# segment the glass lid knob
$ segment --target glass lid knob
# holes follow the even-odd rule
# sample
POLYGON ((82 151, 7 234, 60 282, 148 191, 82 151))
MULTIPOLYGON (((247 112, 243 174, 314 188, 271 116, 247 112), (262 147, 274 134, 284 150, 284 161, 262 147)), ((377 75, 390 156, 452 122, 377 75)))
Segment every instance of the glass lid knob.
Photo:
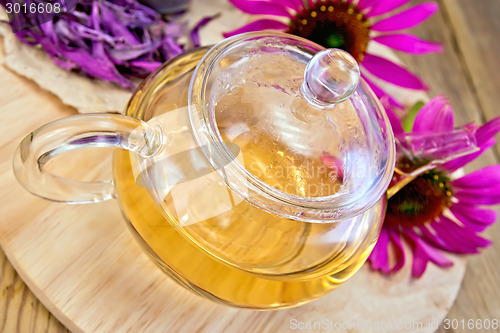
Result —
POLYGON ((305 70, 304 82, 301 88, 302 94, 308 99, 325 107, 330 107, 337 103, 341 102, 348 98, 356 89, 360 80, 360 72, 359 67, 355 59, 348 53, 339 49, 327 49, 317 53, 308 63, 305 70))

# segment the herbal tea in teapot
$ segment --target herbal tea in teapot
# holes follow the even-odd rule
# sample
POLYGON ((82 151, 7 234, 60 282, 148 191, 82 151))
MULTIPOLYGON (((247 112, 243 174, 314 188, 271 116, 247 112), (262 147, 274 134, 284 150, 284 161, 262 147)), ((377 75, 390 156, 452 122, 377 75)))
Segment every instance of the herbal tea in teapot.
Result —
MULTIPOLYGON (((153 252, 161 266, 185 286, 209 298, 240 307, 257 308, 278 308, 302 303, 323 295, 350 277, 365 261, 375 243, 384 206, 381 201, 372 209, 353 218, 332 223, 321 223, 295 220, 267 212, 242 199, 223 183, 212 185, 203 179, 206 175, 193 179, 190 165, 203 163, 162 157, 153 164, 153 168, 176 170, 182 174, 183 181, 171 185, 155 183, 155 193, 161 192, 164 206, 161 210, 148 190, 138 185, 143 174, 134 169, 134 155, 126 151, 116 152, 114 168, 117 194, 125 214, 140 238, 153 252), (184 191, 175 187, 186 186, 184 191)), ((338 149, 343 138, 334 135, 336 129, 327 112, 310 107, 305 100, 297 100, 291 91, 297 88, 291 81, 282 84, 284 73, 276 73, 280 68, 273 68, 273 77, 268 78, 267 87, 252 82, 252 74, 230 87, 212 87, 212 96, 219 95, 214 108, 214 123, 223 142, 235 144, 239 150, 239 162, 243 168, 268 186, 289 195, 304 197, 329 197, 342 190, 344 166, 330 163, 342 160, 336 156, 351 154, 338 149), (290 94, 276 88, 279 84, 289 88, 290 94), (268 101, 278 100, 277 104, 268 101)), ((179 76, 165 74, 166 82, 156 81, 151 84, 163 87, 155 98, 154 109, 161 121, 162 126, 171 146, 178 147, 189 141, 195 142, 188 119, 188 85, 196 60, 182 70, 172 62, 170 71, 176 70, 179 76), (185 112, 184 121, 179 121, 182 115, 168 116, 172 113, 185 112)), ((362 127, 351 102, 345 102, 337 106, 336 112, 342 112, 343 126, 362 127)), ((306 63, 282 69, 299 77, 303 75, 306 63)), ((237 75, 248 75, 241 67, 258 69, 258 60, 251 59, 241 66, 237 75)), ((145 110, 129 108, 129 115, 148 114, 145 110)), ((269 62, 281 55, 272 55, 269 62)), ((183 147, 184 151, 197 145, 183 147)))
POLYGON ((358 65, 350 55, 340 50, 323 48, 299 37, 278 33, 246 33, 227 39, 211 48, 193 50, 166 63, 140 85, 129 102, 125 115, 81 115, 65 118, 44 126, 25 138, 19 147, 14 160, 15 177, 31 192, 52 200, 72 202, 95 202, 116 197, 131 228, 145 249, 166 273, 183 286, 206 298, 231 306, 256 309, 276 309, 302 304, 324 295, 351 277, 367 259, 378 237, 385 208, 385 192, 393 175, 395 156, 394 138, 386 115, 370 88, 360 80, 358 65), (53 157, 70 150, 97 146, 116 147, 113 165, 113 180, 106 182, 85 182, 56 177, 45 170, 45 164, 53 157))

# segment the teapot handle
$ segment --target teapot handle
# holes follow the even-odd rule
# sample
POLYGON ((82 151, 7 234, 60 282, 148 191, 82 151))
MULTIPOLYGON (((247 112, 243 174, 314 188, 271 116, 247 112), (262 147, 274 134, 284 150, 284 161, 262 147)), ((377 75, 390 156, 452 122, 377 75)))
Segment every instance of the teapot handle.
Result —
POLYGON ((112 147, 126 149, 146 158, 154 155, 160 150, 162 143, 162 134, 160 128, 137 119, 121 115, 107 114, 87 114, 72 116, 57 120, 42 126, 25 137, 19 145, 13 159, 13 168, 16 178, 23 187, 33 194, 52 201, 71 203, 87 203, 103 201, 115 197, 113 180, 88 182, 69 179, 57 176, 46 170, 45 166, 52 159, 61 154, 78 149, 100 147, 112 147))

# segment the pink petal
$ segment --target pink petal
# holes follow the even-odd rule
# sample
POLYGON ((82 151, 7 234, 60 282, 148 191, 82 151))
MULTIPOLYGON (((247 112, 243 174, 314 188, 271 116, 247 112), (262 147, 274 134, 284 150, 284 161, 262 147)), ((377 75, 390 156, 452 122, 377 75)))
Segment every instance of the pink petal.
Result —
POLYGON ((408 34, 394 34, 392 35, 382 35, 371 38, 375 41, 379 43, 387 46, 396 50, 413 54, 421 54, 437 52, 443 52, 442 45, 438 43, 433 43, 422 40, 412 35, 408 34))
POLYGON ((410 28, 416 26, 434 14, 439 8, 437 4, 432 2, 428 2, 417 5, 385 19, 379 21, 372 25, 372 30, 382 32, 393 31, 410 28))
POLYGON ((382 101, 383 98, 385 97, 390 105, 394 106, 398 108, 403 109, 403 105, 396 100, 386 92, 370 80, 364 75, 362 73, 362 77, 370 87, 378 98, 382 101))
POLYGON ((481 145, 489 140, 495 136, 500 130, 500 116, 489 121, 485 124, 478 128, 476 133, 476 137, 478 145, 481 145))
POLYGON ((450 105, 446 104, 437 114, 432 129, 433 132, 449 132, 453 131, 454 127, 454 118, 453 111, 450 105))
POLYGON ((496 211, 492 210, 484 209, 469 205, 468 205, 458 203, 453 205, 450 209, 454 216, 463 224, 468 228, 475 232, 481 232, 496 221, 498 214, 496 211))
POLYGON ((456 226, 453 228, 449 228, 450 233, 454 234, 462 239, 462 241, 466 242, 474 246, 476 246, 476 249, 480 248, 484 248, 489 246, 493 243, 489 240, 479 236, 478 233, 474 232, 466 227, 465 226, 463 227, 456 224, 453 224, 456 226))
POLYGON ((411 0, 380 0, 382 1, 377 1, 376 5, 371 8, 373 9, 366 14, 367 17, 371 17, 384 14, 389 12, 404 5, 405 4, 411 0))
POLYGON ((404 68, 388 60, 381 57, 366 53, 362 64, 369 72, 383 80, 405 88, 420 90, 426 90, 427 88, 423 82, 416 76, 404 68))
POLYGON ((493 165, 475 171, 453 181, 452 185, 454 189, 463 190, 472 190, 485 188, 489 188, 495 185, 500 185, 500 165, 493 165))
POLYGON ((454 117, 451 108, 446 108, 447 100, 441 96, 437 96, 425 104, 417 114, 412 131, 416 133, 429 132, 439 131, 453 131, 454 127, 454 117))
POLYGON ((270 2, 271 1, 247 0, 229 0, 233 5, 242 11, 251 14, 274 15, 276 16, 291 17, 291 15, 288 11, 283 5, 270 2))
POLYGON ((287 7, 297 12, 301 10, 304 6, 304 2, 303 4, 302 0, 273 0, 273 2, 274 2, 281 5, 285 7, 287 7))
POLYGON ((394 253, 395 264, 391 271, 392 272, 396 272, 398 271, 404 266, 405 262, 405 254, 403 245, 399 234, 395 232, 389 232, 391 243, 393 245, 394 253))
POLYGON ((421 238, 425 240, 427 242, 440 249, 450 252, 455 252, 453 247, 447 242, 442 238, 438 236, 436 231, 432 232, 431 230, 435 230, 430 226, 440 222, 433 222, 433 223, 418 227, 418 229, 422 233, 421 238))
POLYGON ((222 33, 225 38, 246 32, 264 30, 268 29, 281 30, 285 30, 288 26, 281 22, 275 20, 267 19, 261 19, 252 22, 248 24, 230 32, 222 33))
POLYGON ((215 18, 219 16, 219 13, 215 15, 202 18, 193 28, 190 32, 190 38, 192 42, 194 47, 198 47, 201 45, 199 33, 199 30, 215 18))
POLYGON ((379 1, 375 0, 359 0, 357 5, 355 6, 358 8, 362 11, 369 9, 367 10, 369 10, 374 7, 377 3, 379 1))
POLYGON ((441 215, 440 220, 441 222, 431 225, 441 238, 445 239, 450 246, 451 244, 454 253, 478 253, 478 249, 484 247, 490 246, 492 242, 479 236, 471 230, 461 226, 441 215))
POLYGON ((455 192, 454 196, 458 201, 462 203, 466 203, 476 205, 491 205, 500 204, 500 186, 496 186, 493 188, 486 188, 473 190, 459 191, 455 192))
POLYGON ((428 261, 431 261, 440 267, 449 267, 453 265, 453 262, 436 249, 432 247, 426 243, 413 233, 408 233, 408 242, 412 248, 413 252, 412 276, 417 278, 422 276, 426 269, 428 261))
POLYGON ((422 238, 436 247, 452 253, 465 254, 471 254, 478 253, 477 247, 465 241, 462 237, 458 237, 449 230, 459 226, 454 222, 441 216, 429 225, 427 226, 428 230, 426 227, 419 227, 423 234, 422 238))
POLYGON ((372 252, 369 257, 368 261, 370 262, 372 269, 376 270, 380 270, 387 274, 389 272, 388 245, 389 239, 387 230, 383 228, 382 229, 376 244, 372 252))

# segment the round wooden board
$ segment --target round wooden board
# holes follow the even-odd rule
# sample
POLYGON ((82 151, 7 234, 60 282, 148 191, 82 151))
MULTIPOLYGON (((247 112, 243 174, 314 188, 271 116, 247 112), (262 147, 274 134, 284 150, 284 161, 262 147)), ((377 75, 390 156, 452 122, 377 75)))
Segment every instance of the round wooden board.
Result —
MULTIPOLYGON (((28 133, 46 122, 76 113, 52 95, 43 91, 36 85, 0 67, 1 132, 4 138, 0 151, 0 212, 0 244, 11 262, 28 286, 49 310, 73 332, 283 332, 309 329, 342 332, 434 332, 448 312, 458 292, 465 270, 465 259, 453 256, 455 264, 451 269, 439 269, 431 265, 421 280, 411 279, 408 265, 399 273, 388 277, 371 271, 366 266, 349 281, 326 297, 303 306, 286 310, 263 312, 228 308, 203 299, 183 289, 161 272, 142 250, 129 231, 119 211, 117 203, 112 201, 93 205, 68 205, 49 202, 30 195, 17 184, 11 169, 11 159, 18 143, 28 133)), ((109 151, 75 153, 65 158, 57 172, 70 174, 75 177, 102 178, 110 174, 109 151)), ((225 24, 223 19, 213 24, 225 24)))

